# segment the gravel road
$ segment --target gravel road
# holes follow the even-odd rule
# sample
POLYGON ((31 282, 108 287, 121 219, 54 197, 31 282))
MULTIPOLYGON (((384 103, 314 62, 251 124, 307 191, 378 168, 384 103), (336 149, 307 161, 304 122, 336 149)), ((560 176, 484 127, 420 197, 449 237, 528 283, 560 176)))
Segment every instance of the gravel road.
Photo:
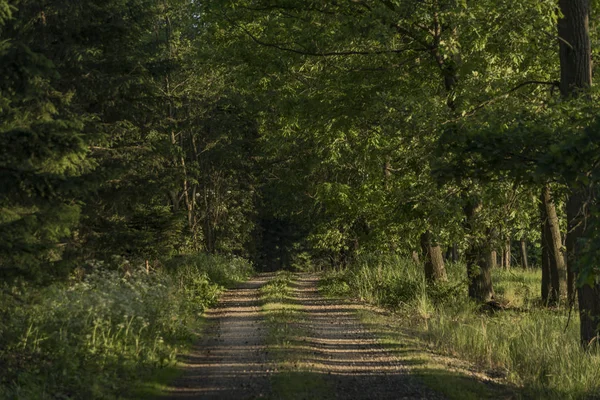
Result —
MULTIPOLYGON (((355 316, 355 308, 361 305, 333 299, 327 299, 320 295, 317 289, 318 275, 296 273, 291 302, 301 306, 302 318, 297 331, 297 337, 291 338, 296 359, 300 356, 299 370, 321 374, 331 391, 331 398, 344 399, 444 399, 441 395, 426 387, 410 374, 409 369, 383 348, 372 334, 364 328, 355 316)), ((259 290, 273 275, 260 275, 237 288, 226 292, 223 296, 218 307, 208 312, 207 317, 211 324, 204 337, 183 360, 185 370, 183 376, 172 384, 165 399, 237 399, 278 398, 271 390, 270 377, 278 371, 268 360, 268 351, 265 341, 268 332, 260 306, 259 290)))

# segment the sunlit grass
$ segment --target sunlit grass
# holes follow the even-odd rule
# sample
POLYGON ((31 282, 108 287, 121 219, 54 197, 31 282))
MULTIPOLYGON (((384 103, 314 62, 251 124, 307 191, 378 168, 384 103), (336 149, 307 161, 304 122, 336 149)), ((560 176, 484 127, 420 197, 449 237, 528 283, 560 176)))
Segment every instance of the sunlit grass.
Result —
POLYGON ((422 269, 409 260, 393 257, 360 259, 354 267, 344 271, 327 273, 321 283, 321 290, 332 295, 354 296, 377 305, 398 311, 398 320, 401 326, 412 331, 423 341, 431 345, 439 352, 470 360, 483 369, 505 377, 508 382, 519 386, 526 395, 536 398, 583 398, 600 395, 600 354, 595 350, 588 352, 580 348, 578 319, 575 314, 569 319, 569 311, 565 309, 547 309, 541 306, 540 295, 541 275, 539 271, 524 271, 516 268, 510 271, 494 270, 493 279, 497 300, 507 309, 493 313, 485 312, 467 298, 464 265, 448 265, 449 283, 434 286, 425 284, 422 269))
POLYGON ((267 343, 271 360, 275 365, 278 372, 271 376, 272 393, 270 398, 277 399, 326 399, 333 398, 333 390, 322 375, 308 370, 304 360, 305 354, 298 350, 298 346, 302 344, 299 339, 308 335, 300 326, 300 322, 305 318, 302 305, 294 302, 292 285, 294 277, 290 272, 280 271, 270 281, 261 288, 260 293, 268 329, 267 343))
POLYGON ((43 288, 24 286, 4 286, 0 311, 0 398, 37 399, 72 398, 109 399, 132 395, 146 387, 150 391, 153 382, 159 384, 171 374, 177 353, 188 346, 195 337, 201 315, 205 308, 216 302, 225 286, 246 278, 253 271, 246 262, 216 257, 197 256, 179 259, 175 265, 149 272, 142 266, 124 271, 110 270, 100 266, 67 284, 57 284, 43 288), (222 269, 227 273, 227 280, 222 280, 222 269))

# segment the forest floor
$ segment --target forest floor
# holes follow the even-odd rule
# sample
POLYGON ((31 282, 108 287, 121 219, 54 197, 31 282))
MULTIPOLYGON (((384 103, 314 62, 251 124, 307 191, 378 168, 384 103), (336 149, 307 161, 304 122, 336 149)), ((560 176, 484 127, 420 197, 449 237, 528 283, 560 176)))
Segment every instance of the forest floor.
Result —
POLYGON ((489 377, 479 373, 460 360, 437 356, 401 332, 390 333, 390 319, 383 312, 355 301, 322 297, 317 288, 318 274, 262 274, 223 295, 218 307, 206 313, 207 322, 202 337, 189 354, 181 358, 182 375, 166 389, 165 399, 425 399, 514 398, 513 390, 489 377), (269 285, 280 295, 266 296, 269 285))

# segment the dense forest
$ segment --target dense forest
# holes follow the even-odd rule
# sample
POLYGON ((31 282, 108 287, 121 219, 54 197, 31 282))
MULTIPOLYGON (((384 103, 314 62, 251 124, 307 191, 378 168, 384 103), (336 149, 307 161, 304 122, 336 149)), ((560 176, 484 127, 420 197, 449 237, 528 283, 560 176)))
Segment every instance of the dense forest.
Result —
MULTIPOLYGON (((527 276, 532 301, 517 306, 523 313, 553 318, 554 335, 569 330, 568 340, 540 336, 535 340, 571 346, 569 358, 588 363, 572 373, 589 380, 569 388, 583 397, 598 389, 596 372, 600 363, 596 344, 600 331, 600 212, 596 181, 600 176, 600 98, 592 82, 600 57, 599 0, 335 0, 103 0, 0 0, 0 372, 0 398, 109 398, 153 370, 172 362, 204 308, 214 304, 220 292, 258 271, 297 270, 329 271, 325 284, 386 307, 406 303, 407 281, 427 293, 435 310, 443 300, 468 302, 471 311, 511 309, 505 287, 496 286, 495 276, 527 276), (373 289, 383 270, 402 264, 387 297, 373 289)), ((550 390, 538 370, 538 384, 550 390)))

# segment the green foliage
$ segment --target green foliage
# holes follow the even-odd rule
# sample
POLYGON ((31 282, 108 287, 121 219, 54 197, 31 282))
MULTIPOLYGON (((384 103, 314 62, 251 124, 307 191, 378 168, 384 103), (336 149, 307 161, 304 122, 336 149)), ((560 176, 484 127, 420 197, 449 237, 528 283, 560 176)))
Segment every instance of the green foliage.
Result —
POLYGON ((97 264, 90 272, 78 271, 84 276, 80 279, 74 276, 71 283, 58 283, 42 289, 37 289, 25 283, 2 287, 0 366, 0 398, 32 398, 43 399, 72 397, 101 399, 118 398, 129 393, 136 383, 149 378, 155 370, 174 364, 176 353, 194 337, 194 328, 205 308, 213 304, 224 287, 244 279, 252 272, 252 267, 242 260, 200 255, 178 260, 177 268, 148 272, 144 269, 124 264, 121 271, 109 270, 97 264))
POLYGON ((343 269, 338 272, 327 272, 321 283, 322 289, 332 295, 351 295, 380 306, 391 307, 406 306, 417 300, 422 300, 421 295, 425 294, 434 304, 443 303, 449 299, 457 299, 466 300, 466 274, 462 265, 448 264, 449 281, 431 285, 427 284, 425 279, 424 270, 413 262, 401 256, 385 254, 381 255, 368 254, 357 258, 352 264, 350 268, 343 269))
POLYGON ((266 303, 273 302, 285 302, 289 297, 292 291, 290 285, 292 281, 292 274, 288 271, 278 271, 273 278, 268 281, 265 285, 261 287, 260 292, 261 300, 266 303))
POLYGON ((38 32, 30 19, 34 17, 3 3, 0 7, 0 149, 0 261, 0 275, 6 277, 24 275, 38 279, 49 262, 59 260, 64 249, 64 241, 69 238, 79 219, 80 205, 75 199, 80 196, 85 187, 82 179, 93 164, 86 160, 87 150, 87 138, 82 132, 86 116, 71 113, 72 93, 60 88, 59 77, 51 60, 37 49, 38 32))

